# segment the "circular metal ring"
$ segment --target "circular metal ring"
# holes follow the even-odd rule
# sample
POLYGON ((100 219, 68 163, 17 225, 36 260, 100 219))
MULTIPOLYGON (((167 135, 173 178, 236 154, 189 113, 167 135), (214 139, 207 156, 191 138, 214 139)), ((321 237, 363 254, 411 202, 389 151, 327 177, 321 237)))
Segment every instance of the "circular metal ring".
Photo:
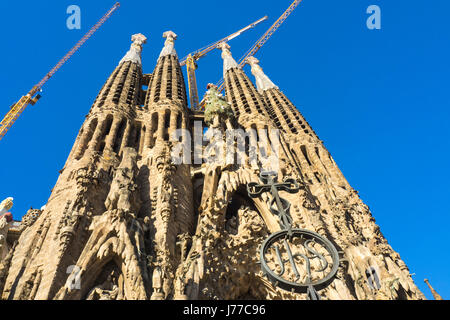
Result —
POLYGON ((297 293, 306 293, 311 286, 318 290, 324 289, 326 287, 333 281, 339 266, 339 255, 334 245, 329 240, 314 232, 302 229, 292 229, 292 234, 291 239, 294 237, 301 238, 306 240, 313 240, 323 246, 331 257, 332 263, 331 269, 326 276, 318 280, 312 282, 298 283, 287 280, 276 274, 268 265, 265 256, 267 252, 276 241, 290 238, 289 237, 288 230, 283 230, 275 233, 265 240, 261 247, 260 254, 261 266, 263 271, 270 281, 276 283, 277 286, 288 291, 293 291, 297 293))

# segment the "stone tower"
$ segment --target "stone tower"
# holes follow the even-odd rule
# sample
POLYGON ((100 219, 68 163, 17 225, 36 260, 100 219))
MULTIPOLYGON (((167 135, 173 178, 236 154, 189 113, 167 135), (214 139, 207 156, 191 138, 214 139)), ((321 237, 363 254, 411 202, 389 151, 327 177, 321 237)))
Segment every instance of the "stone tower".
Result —
POLYGON ((153 75, 143 75, 141 59, 142 45, 148 40, 141 34, 133 35, 130 49, 105 83, 86 118, 71 152, 44 210, 22 224, 21 236, 8 263, 9 270, 3 284, 2 299, 96 299, 108 297, 112 299, 162 299, 173 296, 172 287, 175 269, 181 254, 177 248, 177 241, 193 232, 194 224, 190 172, 189 165, 173 166, 170 161, 171 142, 169 138, 170 131, 188 127, 188 119, 184 81, 174 46, 176 35, 171 31, 164 34, 167 40, 159 58, 153 75), (149 86, 145 92, 142 86, 149 86))
POLYGON ((257 87, 234 60, 227 44, 221 43, 226 97, 222 97, 214 86, 208 87, 204 117, 208 130, 198 146, 190 144, 198 131, 191 125, 197 115, 187 108, 185 83, 175 48, 176 33, 164 32, 165 43, 152 74, 142 72, 141 51, 147 39, 141 34, 133 35, 130 49, 105 83, 89 112, 49 199, 43 210, 30 210, 16 231, 20 236, 0 263, 0 293, 2 299, 122 299, 162 300, 179 299, 425 299, 414 283, 407 267, 383 236, 369 210, 348 183, 324 145, 295 106, 262 70, 256 57, 248 59, 257 87), (174 162, 174 153, 181 144, 184 162, 174 162), (200 150, 202 163, 185 153, 200 150), (235 141, 222 143, 230 134, 235 141))

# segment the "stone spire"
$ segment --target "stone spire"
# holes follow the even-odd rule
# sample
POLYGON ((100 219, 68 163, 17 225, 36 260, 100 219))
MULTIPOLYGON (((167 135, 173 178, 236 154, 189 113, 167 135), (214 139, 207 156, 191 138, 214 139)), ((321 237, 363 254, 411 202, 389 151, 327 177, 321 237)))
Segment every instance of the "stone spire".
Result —
POLYGON ((157 103, 165 101, 170 101, 180 106, 183 110, 187 108, 186 103, 187 99, 186 95, 185 84, 179 60, 174 46, 174 42, 177 38, 177 35, 171 31, 167 31, 162 35, 166 39, 165 44, 158 59, 149 84, 145 101, 145 108, 150 109, 156 108, 158 112, 161 111, 157 103))
POLYGON ((261 93, 269 89, 274 89, 272 88, 278 89, 278 88, 269 78, 263 71, 263 70, 259 65, 259 61, 256 57, 251 57, 247 59, 247 63, 251 66, 251 71, 254 76, 255 76, 257 89, 261 93))
POLYGON ((174 42, 177 38, 177 36, 174 32, 170 31, 167 31, 163 33, 163 38, 167 38, 166 39, 164 47, 161 52, 160 57, 159 55, 160 58, 165 56, 172 55, 177 56, 176 50, 175 50, 174 46, 174 42))
POLYGON ((134 34, 131 38, 132 42, 131 47, 111 74, 100 91, 91 109, 90 114, 96 114, 100 111, 104 116, 107 109, 111 111, 119 109, 124 112, 130 117, 134 117, 135 112, 134 107, 141 104, 141 94, 142 72, 141 55, 143 43, 144 45, 147 39, 143 34, 134 34))
POLYGON ((424 281, 428 286, 433 295, 434 299, 437 300, 443 300, 443 299, 430 284, 428 279, 424 279, 424 281))
POLYGON ((294 134, 303 133, 315 138, 318 139, 313 130, 298 110, 280 89, 269 78, 263 71, 263 70, 259 64, 259 60, 254 57, 249 57, 246 62, 251 66, 251 71, 255 78, 258 93, 264 98, 267 110, 271 118, 275 123, 279 129, 286 133, 290 133, 294 134))
POLYGON ((222 50, 222 56, 224 65, 223 74, 227 101, 231 104, 236 119, 240 119, 240 115, 247 114, 248 117, 251 113, 252 120, 256 119, 254 116, 258 114, 266 117, 267 121, 269 115, 266 111, 265 103, 263 97, 258 92, 256 88, 245 73, 234 60, 230 51, 230 47, 227 43, 223 42, 216 46, 222 50))
POLYGON ((222 50, 222 58, 224 61, 224 71, 223 69, 224 75, 225 75, 227 71, 233 68, 238 68, 238 64, 237 63, 232 56, 232 55, 229 49, 230 49, 230 46, 225 42, 221 42, 218 46, 218 48, 222 50))
POLYGON ((144 35, 139 33, 132 36, 131 40, 132 40, 131 48, 130 49, 120 62, 119 64, 129 61, 133 62, 141 66, 142 65, 141 60, 142 45, 146 43, 147 39, 144 35))

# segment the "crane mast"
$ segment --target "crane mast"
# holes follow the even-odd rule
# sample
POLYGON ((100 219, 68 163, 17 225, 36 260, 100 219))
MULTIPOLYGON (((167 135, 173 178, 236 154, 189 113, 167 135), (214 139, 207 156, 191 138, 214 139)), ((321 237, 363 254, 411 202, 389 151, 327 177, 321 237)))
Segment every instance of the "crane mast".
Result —
POLYGON ((24 96, 22 96, 20 100, 12 106, 0 124, 0 141, 29 104, 33 105, 42 97, 38 93, 46 82, 70 59, 73 55, 104 23, 121 5, 118 1, 76 44, 37 84, 24 96))
POLYGON ((190 104, 192 110, 196 110, 198 108, 199 102, 197 83, 195 70, 197 69, 197 65, 194 56, 190 55, 187 56, 186 64, 188 81, 190 104))
POLYGON ((190 102, 191 109, 194 110, 198 109, 199 102, 197 84, 195 72, 197 68, 196 60, 197 61, 216 48, 219 44, 223 42, 227 42, 237 37, 243 33, 254 27, 260 23, 268 19, 268 17, 266 16, 230 35, 215 42, 192 53, 191 53, 180 61, 180 66, 186 66, 187 70, 188 81, 190 102))

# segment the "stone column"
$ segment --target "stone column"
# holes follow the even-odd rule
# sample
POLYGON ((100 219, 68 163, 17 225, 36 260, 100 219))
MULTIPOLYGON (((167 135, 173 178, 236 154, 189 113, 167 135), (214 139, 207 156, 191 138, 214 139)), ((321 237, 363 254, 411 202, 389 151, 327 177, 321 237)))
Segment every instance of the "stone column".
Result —
POLYGON ((178 113, 172 111, 170 117, 170 123, 168 132, 169 136, 169 140, 174 140, 173 137, 173 135, 177 128, 177 119, 178 113))
POLYGON ((123 137, 121 145, 119 152, 119 155, 126 146, 127 148, 129 137, 130 139, 131 127, 131 121, 127 120, 126 125, 126 126, 123 137))
POLYGON ((157 135, 157 139, 162 140, 164 139, 164 133, 166 128, 165 127, 165 112, 160 112, 158 115, 158 122, 157 135))
POLYGON ((145 134, 144 145, 144 147, 150 147, 153 143, 153 132, 154 128, 152 126, 151 121, 149 126, 148 124, 145 134))

